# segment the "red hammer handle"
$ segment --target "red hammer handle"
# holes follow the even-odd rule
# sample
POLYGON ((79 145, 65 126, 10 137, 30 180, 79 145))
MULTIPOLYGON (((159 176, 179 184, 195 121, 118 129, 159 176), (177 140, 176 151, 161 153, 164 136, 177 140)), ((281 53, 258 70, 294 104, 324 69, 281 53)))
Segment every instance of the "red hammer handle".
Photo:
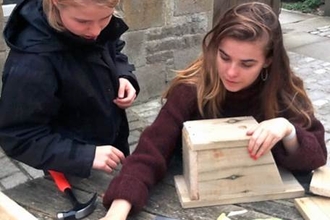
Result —
POLYGON ((70 188, 71 188, 71 187, 68 181, 64 175, 63 173, 51 170, 49 170, 49 172, 54 180, 56 184, 60 191, 64 192, 65 189, 70 188))

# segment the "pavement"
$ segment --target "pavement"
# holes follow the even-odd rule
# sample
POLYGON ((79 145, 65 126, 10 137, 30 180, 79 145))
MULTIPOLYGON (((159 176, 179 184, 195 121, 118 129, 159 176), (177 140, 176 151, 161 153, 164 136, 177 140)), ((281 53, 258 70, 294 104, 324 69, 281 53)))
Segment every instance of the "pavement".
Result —
MULTIPOLYGON (((320 119, 326 130, 325 139, 329 153, 330 151, 330 54, 330 17, 312 15, 289 11, 282 9, 280 16, 280 21, 283 29, 285 46, 288 51, 292 66, 296 73, 304 79, 306 89, 314 105, 317 118, 320 119)), ((16 161, 9 159, 0 148, 0 191, 12 188, 33 179, 38 178, 43 176, 43 172, 16 161)), ((144 128, 154 120, 161 106, 159 96, 146 102, 136 104, 127 110, 130 126, 130 133, 129 142, 132 150, 134 150, 140 135, 144 128)))

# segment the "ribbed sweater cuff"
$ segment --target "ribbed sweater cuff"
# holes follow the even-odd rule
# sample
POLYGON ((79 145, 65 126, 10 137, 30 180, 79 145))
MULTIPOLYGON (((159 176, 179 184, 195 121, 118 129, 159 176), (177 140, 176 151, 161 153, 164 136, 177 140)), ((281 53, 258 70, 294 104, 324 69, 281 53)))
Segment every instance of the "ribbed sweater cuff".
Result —
POLYGON ((129 176, 118 176, 113 179, 110 183, 107 189, 103 198, 103 203, 104 207, 108 209, 113 201, 113 200, 118 199, 122 199, 126 200, 131 203, 132 207, 130 212, 131 214, 136 213, 142 210, 146 203, 148 198, 148 190, 146 186, 141 182, 140 181, 129 176))

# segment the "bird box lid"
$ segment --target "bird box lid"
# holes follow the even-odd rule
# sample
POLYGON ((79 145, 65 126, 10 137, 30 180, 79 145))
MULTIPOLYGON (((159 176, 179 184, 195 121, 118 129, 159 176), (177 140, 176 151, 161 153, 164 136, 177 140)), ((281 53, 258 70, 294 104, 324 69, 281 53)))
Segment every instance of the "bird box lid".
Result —
POLYGON ((251 116, 245 116, 243 117, 237 117, 214 119, 209 119, 189 121, 184 122, 183 131, 183 138, 186 139, 186 142, 191 150, 203 150, 210 149, 227 148, 242 147, 247 146, 250 136, 246 135, 248 129, 253 126, 257 125, 259 123, 251 116))

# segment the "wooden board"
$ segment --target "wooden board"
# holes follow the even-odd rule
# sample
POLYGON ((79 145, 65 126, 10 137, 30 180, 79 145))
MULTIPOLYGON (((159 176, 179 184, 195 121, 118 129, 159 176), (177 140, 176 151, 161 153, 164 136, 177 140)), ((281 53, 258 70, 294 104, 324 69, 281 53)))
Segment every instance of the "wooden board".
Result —
MULTIPOLYGON (((227 205, 207 207, 202 207, 191 209, 183 209, 178 198, 174 184, 173 175, 178 175, 182 173, 182 162, 170 163, 169 172, 165 179, 159 183, 151 190, 148 202, 143 211, 135 215, 130 216, 127 220, 154 220, 157 215, 166 216, 178 219, 192 219, 215 220, 222 212, 227 214, 233 211, 238 211, 244 209, 249 210, 244 214, 235 216, 233 219, 237 220, 258 219, 269 219, 273 218, 303 220, 296 208, 294 207, 293 200, 273 200, 265 202, 248 203, 233 205, 227 205)), ((48 220, 55 219, 56 211, 65 210, 71 207, 70 203, 57 189, 53 182, 48 179, 39 178, 20 185, 3 192, 14 200, 40 220, 48 220)), ((90 179, 69 179, 79 200, 86 201, 94 192, 103 193, 112 177, 108 174, 99 172, 96 176, 94 172, 90 179)), ((96 210, 92 214, 83 220, 94 220, 99 219, 106 214, 106 210, 102 205, 102 199, 100 194, 96 210)))
POLYGON ((250 116, 244 117, 225 118, 217 119, 209 119, 190 121, 185 122, 182 133, 183 133, 183 138, 187 139, 188 144, 191 150, 195 151, 202 150, 225 148, 247 146, 250 137, 246 135, 247 129, 258 124, 254 118, 250 116))
MULTIPOLYGON (((72 205, 68 198, 63 193, 59 191, 52 179, 38 178, 5 191, 5 193, 20 204, 27 210, 39 219, 55 219, 58 212, 68 211, 68 210, 72 209, 72 205)), ((87 179, 68 177, 74 193, 79 201, 83 203, 88 201, 96 191, 98 194, 96 210, 90 215, 85 218, 87 220, 92 220, 99 219, 105 215, 106 211, 102 204, 102 197, 101 193, 104 193, 104 189, 108 184, 112 177, 111 175, 105 174, 103 176, 101 172, 93 172, 91 178, 87 179), (94 180, 98 177, 98 181, 94 180)))
POLYGON ((35 217, 30 213, 11 199, 6 195, 1 192, 0 193, 0 219, 3 220, 37 220, 37 218, 35 217))
POLYGON ((179 175, 175 176, 175 185, 182 208, 191 208, 198 207, 219 205, 228 204, 233 204, 250 202, 270 200, 278 199, 302 197, 305 193, 304 189, 294 177, 292 174, 283 170, 280 170, 280 174, 284 185, 284 190, 279 192, 272 192, 266 193, 262 192, 260 193, 256 192, 248 195, 241 193, 230 195, 231 196, 225 195, 226 196, 221 195, 215 196, 210 199, 191 200, 189 196, 188 189, 183 176, 179 175))
POLYGON ((183 137, 182 141, 183 147, 182 146, 183 158, 183 176, 184 176, 188 191, 189 191, 190 199, 194 200, 199 199, 198 180, 198 155, 196 151, 194 151, 190 150, 189 146, 191 146, 186 142, 190 140, 183 137))
POLYGON ((240 148, 218 149, 211 152, 203 151, 198 154, 198 160, 197 167, 198 172, 197 176, 198 180, 198 190, 200 199, 216 199, 219 195, 231 197, 238 196, 246 196, 258 194, 278 193, 284 191, 284 186, 282 182, 281 177, 270 152, 257 160, 251 159, 245 147, 240 148))
POLYGON ((310 191, 315 194, 323 196, 330 197, 330 167, 323 166, 315 170, 314 171, 311 182, 310 187, 310 191))
POLYGON ((317 196, 311 196, 313 197, 308 197, 295 199, 295 205, 305 220, 326 220, 330 219, 330 198, 323 197, 317 196))

